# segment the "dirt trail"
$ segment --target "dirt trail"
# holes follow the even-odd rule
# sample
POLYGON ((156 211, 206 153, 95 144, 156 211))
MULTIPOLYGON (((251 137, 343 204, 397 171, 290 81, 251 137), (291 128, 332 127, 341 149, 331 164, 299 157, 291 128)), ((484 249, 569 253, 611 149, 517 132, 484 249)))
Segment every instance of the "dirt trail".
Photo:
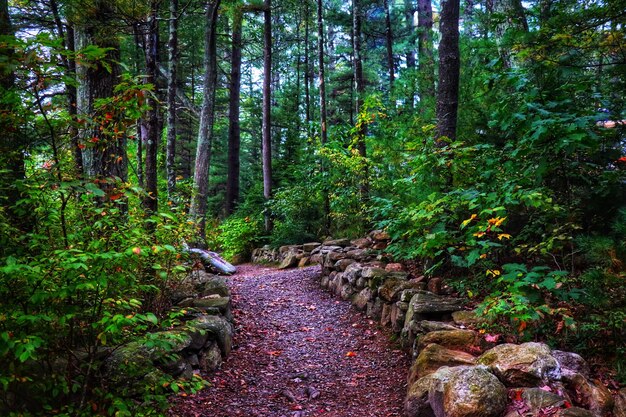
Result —
POLYGON ((252 265, 242 265, 237 274, 230 278, 237 332, 233 351, 221 369, 208 376, 213 386, 194 396, 175 398, 170 415, 178 417, 227 417, 248 416, 307 417, 311 416, 362 417, 401 416, 403 398, 406 392, 406 378, 409 361, 407 354, 398 350, 390 340, 390 335, 350 307, 349 303, 336 299, 321 289, 316 278, 319 274, 319 267, 284 271, 252 265))

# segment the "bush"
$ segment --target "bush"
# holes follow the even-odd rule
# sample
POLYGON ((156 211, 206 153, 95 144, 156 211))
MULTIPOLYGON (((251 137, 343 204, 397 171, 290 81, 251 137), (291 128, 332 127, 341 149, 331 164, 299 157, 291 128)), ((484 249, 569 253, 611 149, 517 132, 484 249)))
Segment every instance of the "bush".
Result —
POLYGON ((237 256, 248 258, 256 245, 261 241, 263 234, 263 219, 259 216, 249 216, 243 217, 235 215, 225 220, 219 227, 219 234, 217 237, 217 241, 223 252, 223 256, 230 260, 237 256))

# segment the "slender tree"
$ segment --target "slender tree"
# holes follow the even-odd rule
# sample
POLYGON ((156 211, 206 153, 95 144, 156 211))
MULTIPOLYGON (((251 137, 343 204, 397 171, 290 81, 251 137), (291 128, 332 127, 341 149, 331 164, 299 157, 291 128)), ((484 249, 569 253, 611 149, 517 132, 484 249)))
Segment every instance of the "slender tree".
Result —
POLYGON ((386 43, 387 61, 389 77, 389 92, 391 96, 393 90, 393 86, 395 77, 395 66, 393 52, 393 35, 391 21, 391 13, 390 9, 389 0, 383 0, 385 11, 385 35, 386 43))
POLYGON ((414 107, 416 89, 415 76, 416 63, 415 48, 415 38, 416 32, 415 27, 414 16, 416 8, 413 0, 404 0, 405 30, 407 34, 406 37, 406 42, 408 46, 406 50, 406 64, 409 80, 407 95, 407 103, 410 108, 414 107))
MULTIPOLYGON (((272 194, 272 168, 271 131, 271 93, 272 71, 272 21, 271 0, 265 0, 264 5, 264 22, 263 71, 264 69, 263 84, 262 131, 262 161, 264 197, 266 202, 270 201, 272 194)), ((273 227, 271 215, 268 209, 265 210, 265 229, 268 233, 273 227)))
MULTIPOLYGON (((157 167, 157 156, 159 135, 158 116, 158 105, 153 95, 149 95, 147 101, 150 108, 147 113, 147 116, 144 122, 145 127, 144 134, 142 138, 146 145, 145 168, 145 187, 146 195, 143 202, 148 214, 155 213, 158 208, 157 167)), ((147 25, 146 40, 145 44, 146 72, 145 82, 156 86, 158 62, 158 22, 157 18, 158 10, 158 0, 152 0, 150 4, 150 14, 148 18, 147 25)))
POLYGON ((196 225, 198 241, 194 243, 205 246, 204 240, 206 235, 205 228, 208 190, 209 168, 215 111, 215 101, 217 78, 217 59, 216 46, 218 11, 221 0, 208 0, 206 6, 205 48, 203 62, 205 73, 203 84, 203 100, 200 118, 195 164, 193 191, 190 212, 190 216, 196 225))
POLYGON ((240 189, 239 185, 240 175, 240 107, 241 85, 242 46, 243 16, 243 11, 240 6, 234 10, 232 30, 231 75, 230 73, 229 103, 228 157, 225 211, 227 215, 232 214, 239 198, 240 189))
MULTIPOLYGON (((352 12, 353 16, 353 63, 354 79, 355 101, 355 114, 358 116, 361 110, 365 93, 365 81, 363 69, 362 54, 362 45, 361 16, 361 12, 359 0, 353 0, 352 3, 353 8, 352 12)), ((361 158, 365 159, 367 156, 367 152, 365 140, 366 132, 364 123, 358 123, 359 128, 357 132, 357 149, 361 158)), ((365 202, 369 197, 368 168, 366 162, 363 169, 363 176, 360 189, 361 193, 361 197, 365 202)))
POLYGON ((419 81, 419 88, 420 100, 422 103, 422 109, 428 114, 430 113, 431 105, 435 97, 435 67, 433 55, 433 16, 431 0, 418 0, 418 43, 419 81))
POLYGON ((322 144, 326 144, 328 139, 327 128, 327 111, 326 92, 325 69, 325 64, 324 59, 325 55, 324 46, 324 34, 323 11, 323 0, 317 0, 317 23, 318 45, 318 63, 319 85, 320 115, 320 126, 321 140, 322 144))
MULTIPOLYGON (((0 160, 6 170, 0 177, 0 203, 9 207, 9 213, 15 221, 19 218, 14 209, 14 205, 20 199, 20 194, 17 188, 17 182, 24 179, 25 174, 23 146, 18 142, 20 136, 17 131, 17 125, 14 121, 16 97, 14 96, 16 77, 11 65, 0 66, 0 131, 0 160)), ((9 13, 7 0, 0 0, 0 35, 6 40, 0 44, 0 56, 8 60, 13 60, 14 49, 10 41, 15 36, 9 13)))
POLYGON ((456 137, 456 133, 459 91, 460 58, 459 45, 459 18, 460 0, 442 0, 441 5, 441 13, 440 24, 441 40, 439 46, 439 82, 436 107, 438 146, 445 146, 448 140, 453 141, 456 137))
POLYGON ((176 99, 178 92, 177 86, 178 49, 178 0, 170 0, 169 9, 170 14, 169 19, 168 60, 167 89, 167 132, 166 155, 166 168, 168 197, 170 201, 173 201, 173 196, 176 186, 176 167, 175 163, 176 153, 177 125, 177 116, 176 99))

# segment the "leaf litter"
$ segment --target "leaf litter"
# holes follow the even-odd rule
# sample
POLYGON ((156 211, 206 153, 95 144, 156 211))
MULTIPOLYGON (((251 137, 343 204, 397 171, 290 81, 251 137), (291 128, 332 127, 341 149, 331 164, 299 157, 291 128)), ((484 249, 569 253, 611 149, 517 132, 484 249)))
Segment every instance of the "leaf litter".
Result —
POLYGON ((236 330, 233 350, 220 369, 205 376, 212 386, 194 395, 173 397, 168 415, 172 417, 358 417, 390 417, 403 415, 403 401, 406 390, 406 379, 397 375, 407 375, 410 364, 409 356, 391 343, 391 333, 356 311, 346 302, 341 302, 321 289, 318 282, 320 271, 318 267, 281 271, 256 265, 241 265, 237 274, 230 278, 236 330))

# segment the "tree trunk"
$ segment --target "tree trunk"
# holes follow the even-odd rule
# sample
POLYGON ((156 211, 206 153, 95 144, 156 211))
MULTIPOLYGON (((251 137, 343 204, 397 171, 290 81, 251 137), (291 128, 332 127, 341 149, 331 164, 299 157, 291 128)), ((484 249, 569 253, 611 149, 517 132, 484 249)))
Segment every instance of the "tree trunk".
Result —
POLYGON ((415 34, 414 17, 415 9, 414 0, 404 0, 404 8, 407 37, 407 43, 409 46, 406 55, 406 62, 409 78, 409 84, 407 94, 408 107, 413 108, 415 103, 415 93, 416 89, 415 80, 416 75, 415 72, 416 67, 415 44, 415 34))
POLYGON ((506 68, 511 68, 516 64, 511 54, 509 46, 506 41, 505 37, 508 31, 527 32, 529 30, 524 8, 522 4, 521 0, 495 0, 493 3, 493 11, 501 15, 501 20, 496 26, 496 38, 498 45, 500 56, 506 68))
POLYGON ((441 40, 439 46, 439 83, 436 112, 437 120, 437 146, 442 147, 450 141, 454 141, 456 137, 456 132, 459 90, 460 57, 459 48, 459 0, 442 0, 441 5, 441 15, 440 24, 441 40))
POLYGON ((190 216, 195 223, 198 240, 196 244, 205 245, 205 231, 209 173, 210 153, 215 113, 215 98, 217 78, 216 45, 216 35, 218 15, 220 0, 208 0, 206 12, 205 49, 203 63, 205 74, 203 85, 203 100, 201 112, 196 154, 193 191, 190 212, 190 216))
MULTIPOLYGON (((77 106, 79 114, 85 114, 89 120, 97 115, 94 104, 99 99, 112 97, 120 74, 120 57, 119 40, 111 17, 114 13, 109 2, 102 0, 94 2, 89 10, 89 16, 84 16, 81 20, 86 23, 75 29, 76 48, 79 50, 89 45, 96 45, 101 48, 107 48, 105 56, 100 60, 77 66, 77 74, 79 81, 77 92, 77 106)), ((127 175, 126 136, 112 137, 102 132, 99 127, 91 125, 82 129, 80 133, 83 143, 91 142, 83 151, 83 164, 86 176, 93 179, 103 179, 118 178, 125 182, 127 175)), ((99 182, 100 187, 106 192, 114 186, 109 182, 99 182)))
POLYGON ((173 201, 174 194, 176 187, 176 166, 175 162, 176 154, 177 125, 176 108, 177 84, 178 46, 178 0, 170 0, 169 36, 168 43, 168 65, 167 84, 167 128, 166 161, 168 200, 173 201))
POLYGON ((317 0, 317 21, 318 43, 318 55, 319 77, 320 112, 320 123, 321 143, 326 144, 328 139, 327 128, 327 113, 326 90, 325 78, 324 47, 324 36, 323 13, 323 0, 317 0))
POLYGON ((427 117, 432 115, 432 109, 435 96, 435 65, 433 55, 433 16, 431 0, 418 0, 418 47, 419 69, 419 90, 421 106, 427 117))
MULTIPOLYGON (((145 187, 146 195, 144 198, 143 203, 148 215, 158 212, 157 169, 157 155, 159 134, 158 121, 158 105, 155 99, 149 94, 147 101, 149 108, 145 125, 146 129, 144 139, 146 145, 145 166, 145 187)), ((158 59, 158 41, 157 0, 152 0, 150 15, 147 22, 148 30, 146 36, 146 47, 145 51, 146 65, 146 73, 145 82, 156 87, 158 59)))
POLYGON ((228 162, 226 192, 225 211, 228 216, 233 213, 239 198, 240 190, 239 186, 240 168, 240 110, 241 76, 242 52, 242 24, 243 14, 241 8, 237 8, 233 17, 232 36, 231 71, 230 82, 228 148, 228 162))
MULTIPOLYGON (((0 203, 8 208, 8 212, 16 224, 20 223, 20 217, 14 208, 15 203, 21 198, 15 183, 25 178, 24 155, 21 144, 16 142, 20 136, 17 130, 18 123, 13 123, 11 115, 16 114, 14 106, 15 101, 11 97, 15 88, 15 75, 13 71, 3 68, 0 72, 0 114, 3 114, 0 118, 0 160, 7 171, 0 176, 0 196, 7 199, 0 199, 0 203)), ((15 33, 10 19, 7 0, 0 0, 0 36, 10 39, 14 39, 15 33)), ((0 46, 0 55, 12 62, 15 51, 11 45, 4 41, 0 46)), ((9 64, 6 68, 12 68, 9 64)), ((4 250, 0 249, 0 254, 4 250)))
MULTIPOLYGON (((354 79, 355 101, 355 114, 358 121, 365 93, 365 82, 362 63, 361 48, 361 13, 359 0, 353 0, 353 59, 354 79)), ((368 168, 365 160, 367 153, 365 140, 366 132, 366 128, 364 123, 359 123, 359 128, 357 132, 357 149, 361 158, 363 158, 364 162, 363 177, 361 181, 360 191, 362 201, 367 201, 369 196, 368 168)))
POLYGON ((306 0, 305 7, 305 13, 304 18, 305 22, 304 45, 304 80, 305 102, 305 116, 307 136, 310 137, 311 116, 310 95, 310 86, 311 72, 309 56, 309 46, 310 16, 309 18, 310 10, 310 1, 306 0))
MULTIPOLYGON (((264 30, 263 65, 264 69, 263 86, 262 131, 262 153, 263 183, 264 197, 267 204, 272 197, 272 175, 271 130, 271 92, 272 70, 272 43, 271 0, 265 0, 264 5, 264 30)), ((265 228, 266 232, 270 232, 273 226, 271 214, 266 206, 265 215, 265 228)))
POLYGON ((391 14, 389 6, 389 0, 383 0, 385 11, 385 30, 386 44, 387 60, 389 76, 389 93, 391 97, 393 91, 393 87, 395 76, 395 66, 393 54, 393 35, 391 23, 391 14))

